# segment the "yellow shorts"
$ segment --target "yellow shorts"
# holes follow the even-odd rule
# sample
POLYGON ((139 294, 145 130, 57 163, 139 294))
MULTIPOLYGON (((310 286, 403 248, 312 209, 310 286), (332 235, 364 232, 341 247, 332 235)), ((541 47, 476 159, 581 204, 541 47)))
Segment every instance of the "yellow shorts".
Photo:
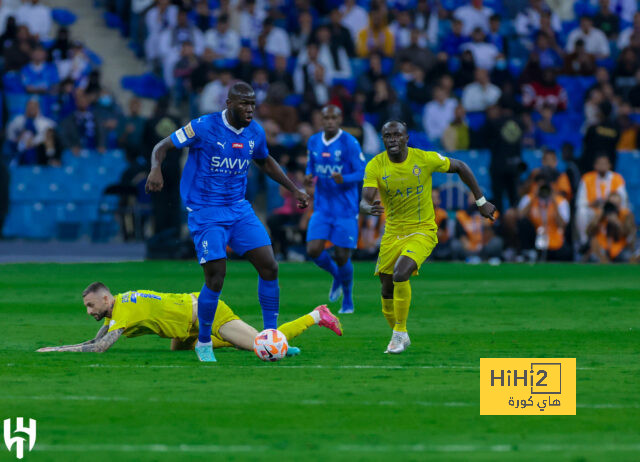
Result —
MULTIPOLYGON (((220 328, 225 324, 233 320, 238 320, 240 319, 225 302, 219 300, 212 326, 212 336, 221 341, 224 341, 219 332, 220 328)), ((199 325, 197 321, 191 326, 189 333, 189 339, 196 338, 198 337, 199 329, 199 325)))
MULTIPOLYGON (((429 256, 437 243, 437 232, 428 230, 424 232, 418 232, 402 236, 384 234, 381 241, 378 260, 376 265, 375 274, 393 274, 394 267, 397 260, 400 256, 404 255, 415 261, 418 269, 422 264, 429 256)), ((413 273, 418 275, 418 270, 413 273)))

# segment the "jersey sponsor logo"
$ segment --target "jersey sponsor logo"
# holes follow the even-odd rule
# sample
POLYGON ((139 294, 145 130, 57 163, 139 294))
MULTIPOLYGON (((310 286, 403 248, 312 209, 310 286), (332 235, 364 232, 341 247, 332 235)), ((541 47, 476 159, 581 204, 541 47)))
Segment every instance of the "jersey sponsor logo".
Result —
POLYGON ((317 165, 315 166, 316 174, 319 175, 329 175, 329 176, 335 173, 342 173, 343 166, 339 165, 317 165))
POLYGON ((406 188, 406 190, 396 189, 396 191, 388 190, 388 196, 392 196, 395 197, 400 196, 402 199, 402 197, 407 198, 412 195, 418 195, 422 193, 424 188, 424 186, 422 185, 418 185, 415 189, 411 187, 406 188))
POLYGON ((232 146, 232 148, 237 149, 241 149, 245 146, 244 145, 243 143, 233 143, 232 146))
POLYGON ((331 157, 331 156, 330 152, 322 152, 322 157, 327 158, 331 157))
POLYGON ((233 159, 225 157, 213 156, 211 158, 211 169, 221 173, 225 173, 238 174, 246 172, 250 163, 250 159, 233 159))
POLYGON ((185 131, 188 138, 193 138, 195 135, 195 133, 192 127, 191 122, 189 122, 184 128, 185 131))
POLYGON ((133 303, 137 303, 137 299, 140 298, 148 298, 157 300, 161 300, 161 297, 157 295, 153 294, 149 294, 136 292, 131 292, 131 302, 133 303))
POLYGON ((178 140, 181 144, 186 142, 187 141, 187 137, 186 137, 183 129, 181 128, 175 132, 176 136, 178 140))

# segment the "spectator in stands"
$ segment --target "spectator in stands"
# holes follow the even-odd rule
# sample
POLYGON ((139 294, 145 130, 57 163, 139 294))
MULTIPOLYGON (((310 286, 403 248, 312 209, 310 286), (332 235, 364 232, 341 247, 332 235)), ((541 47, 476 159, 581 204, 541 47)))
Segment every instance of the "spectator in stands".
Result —
POLYGON ((71 44, 69 59, 62 61, 56 61, 56 63, 60 79, 71 78, 74 82, 74 86, 86 88, 89 82, 89 76, 92 70, 91 62, 86 52, 82 43, 76 41, 71 44))
POLYGON ((461 53, 460 59, 460 67, 454 75, 455 88, 463 88, 468 85, 474 81, 475 72, 477 68, 474 59, 472 52, 470 50, 466 50, 461 53))
POLYGON ((573 192, 569 177, 566 172, 561 173, 558 169, 558 158, 555 150, 546 146, 542 150, 542 167, 533 169, 530 174, 528 179, 523 184, 521 190, 523 196, 527 194, 536 194, 538 188, 542 182, 551 186, 553 192, 563 197, 568 200, 572 199, 573 192))
POLYGON ((369 14, 369 21, 368 25, 360 30, 357 37, 356 46, 357 55, 364 58, 369 56, 372 52, 377 52, 387 57, 391 57, 395 50, 395 44, 393 35, 386 23, 383 10, 379 9, 373 9, 369 14))
POLYGON ((355 51, 354 40, 350 30, 341 24, 342 16, 339 9, 335 8, 331 10, 329 17, 330 21, 328 25, 331 36, 331 43, 333 47, 341 47, 345 49, 349 57, 355 57, 355 51))
POLYGON ((56 86, 59 82, 59 77, 56 67, 45 60, 47 56, 46 51, 43 46, 37 46, 31 54, 31 61, 21 71, 23 84, 27 93, 35 95, 49 94, 56 90, 56 86))
POLYGON ((263 103, 268 93, 269 83, 267 70, 263 68, 257 68, 254 72, 253 77, 251 81, 251 85, 254 90, 256 97, 256 104, 259 105, 263 103))
POLYGON ((555 42, 555 47, 552 47, 549 37, 546 33, 540 32, 537 36, 533 52, 538 55, 540 68, 542 69, 551 67, 552 68, 559 68, 563 65, 562 55, 564 54, 562 49, 555 42))
POLYGON ((405 121, 410 130, 414 127, 413 116, 411 109, 405 100, 398 97, 397 91, 391 86, 387 80, 379 79, 374 85, 374 92, 372 96, 367 99, 371 102, 368 111, 376 114, 378 121, 376 128, 379 131, 386 120, 400 120, 405 121))
POLYGON ((411 61, 413 65, 421 68, 426 74, 434 67, 436 58, 432 51, 425 45, 421 45, 421 38, 422 36, 419 30, 415 28, 411 30, 410 38, 410 42, 408 46, 401 49, 395 53, 396 62, 402 62, 403 60, 407 60, 411 61))
POLYGON ((598 12, 593 18, 594 26, 605 34, 609 40, 614 40, 617 38, 619 31, 619 16, 610 9, 610 0, 599 0, 599 4, 600 8, 598 12))
MULTIPOLYGON (((246 82, 250 81, 256 68, 256 66, 253 61, 253 57, 251 49, 248 47, 241 47, 239 54, 238 61, 235 67, 234 66, 233 74, 236 79, 241 80, 246 82)), ((277 58, 283 58, 282 56, 277 58)), ((284 59, 286 63, 286 58, 284 58, 284 59)))
POLYGON ((638 69, 639 69, 638 58, 634 52, 630 47, 626 47, 621 52, 614 71, 612 77, 616 94, 620 95, 623 99, 627 98, 631 89, 636 83, 636 79, 635 75, 638 69))
POLYGON ((453 16, 462 22, 462 35, 470 35, 476 28, 480 28, 485 34, 489 32, 489 18, 493 13, 493 9, 483 6, 483 0, 472 0, 470 5, 461 6, 455 10, 453 16))
POLYGON ((294 88, 292 73, 288 71, 288 62, 286 57, 280 56, 276 56, 274 62, 274 69, 270 73, 269 77, 269 81, 272 85, 275 82, 280 82, 285 84, 290 94, 293 92, 294 88))
POLYGON ((145 127, 147 120, 141 113, 141 101, 136 97, 132 97, 129 102, 129 114, 121 119, 118 129, 118 143, 125 151, 128 158, 135 158, 141 155, 144 151, 144 141, 143 139, 145 127))
POLYGON ((175 93, 175 101, 178 103, 182 101, 187 94, 191 92, 191 77, 193 73, 198 67, 200 63, 198 58, 195 53, 193 45, 190 41, 184 41, 181 46, 180 58, 175 64, 173 71, 173 76, 175 81, 175 85, 174 89, 175 93))
POLYGON ((214 52, 214 59, 237 59, 240 53, 241 45, 240 36, 234 29, 230 28, 229 19, 228 15, 222 15, 218 20, 215 28, 209 29, 205 34, 204 39, 205 47, 209 47, 214 52))
POLYGON ((638 69, 635 74, 635 80, 634 85, 630 88, 628 96, 628 101, 632 106, 636 112, 640 109, 640 69, 638 69))
POLYGON ((0 51, 4 51, 5 47, 10 45, 16 38, 17 31, 18 27, 14 16, 9 16, 5 18, 6 23, 2 22, 3 28, 2 34, 0 34, 0 51))
POLYGON ((478 27, 472 32, 472 42, 468 42, 461 46, 461 50, 470 50, 474 58, 475 65, 480 68, 488 70, 492 70, 494 67, 497 59, 500 55, 500 53, 494 44, 485 42, 485 34, 482 29, 478 27))
POLYGON ((598 122, 587 129, 583 142, 583 151, 581 159, 581 168, 582 172, 587 172, 594 163, 595 159, 603 154, 608 156, 610 161, 610 165, 616 165, 617 153, 616 148, 620 135, 620 129, 616 121, 611 119, 612 107, 610 102, 605 99, 598 107, 598 122))
POLYGON ((177 23, 178 7, 170 4, 170 0, 156 0, 156 5, 146 12, 145 20, 147 31, 147 38, 145 42, 145 56, 151 61, 161 56, 159 54, 161 51, 158 45, 161 35, 165 30, 174 28, 177 23))
POLYGON ((624 206, 620 194, 612 192, 608 197, 602 208, 597 211, 586 229, 590 239, 590 251, 585 257, 590 260, 602 263, 619 262, 629 262, 631 254, 635 247, 635 236, 637 230, 633 213, 624 206))
POLYGON ((283 29, 274 25, 273 18, 267 16, 262 25, 262 30, 260 34, 266 39, 265 48, 266 52, 275 56, 280 56, 289 57, 291 54, 291 46, 287 32, 283 29))
POLYGON ((434 213, 436 225, 438 228, 437 234, 438 244, 432 253, 433 260, 449 260, 451 257, 451 250, 450 227, 448 215, 447 211, 441 207, 440 189, 434 188, 431 195, 434 208, 434 213))
POLYGON ((352 74, 351 65, 347 51, 344 47, 332 44, 331 35, 329 28, 325 26, 321 26, 316 29, 315 35, 318 45, 318 61, 324 65, 332 79, 352 79, 352 74))
POLYGON ((182 45, 185 42, 189 42, 193 45, 194 53, 198 56, 202 55, 204 48, 204 38, 202 32, 194 25, 190 21, 186 11, 179 11, 175 26, 164 30, 160 35, 157 47, 159 48, 162 65, 164 81, 169 88, 172 88, 175 81, 174 74, 174 70, 176 63, 181 59, 182 45))
POLYGON ((0 2, 0 36, 5 34, 6 30, 7 24, 8 19, 12 17, 14 18, 14 22, 12 27, 14 27, 15 32, 15 13, 13 9, 4 2, 0 2))
POLYGON ((632 112, 631 104, 624 103, 619 106, 617 113, 617 122, 620 129, 620 137, 616 146, 616 151, 629 151, 638 149, 638 125, 630 116, 632 112))
POLYGON ((8 125, 6 131, 6 136, 9 143, 9 150, 15 164, 22 165, 47 165, 51 159, 53 161, 60 159, 55 157, 55 145, 52 157, 47 156, 47 147, 45 146, 48 132, 53 130, 56 125, 54 121, 40 114, 40 107, 37 99, 31 99, 27 104, 24 115, 19 115, 12 120, 8 125))
POLYGON ((587 227, 602 208, 610 194, 614 192, 618 194, 621 198, 621 207, 628 207, 628 196, 624 179, 621 175, 615 172, 611 171, 611 163, 607 155, 602 154, 597 156, 593 165, 595 169, 584 174, 579 184, 576 196, 576 213, 575 217, 576 225, 576 231, 578 235, 578 242, 581 247, 581 253, 586 253, 588 240, 587 227))
POLYGON ((579 39, 583 40, 586 52, 593 55, 597 59, 609 58, 610 52, 609 44, 606 36, 601 30, 594 27, 592 18, 583 15, 580 20, 580 25, 569 34, 567 41, 567 53, 573 53, 576 48, 576 44, 579 39))
POLYGON ((446 13, 444 10, 440 9, 436 3, 432 9, 429 0, 418 0, 417 2, 416 9, 412 12, 416 29, 427 39, 429 46, 436 48, 438 44, 439 30, 439 12, 446 13))
POLYGON ((486 38, 488 42, 492 44, 497 48, 500 53, 506 54, 507 50, 507 42, 506 38, 504 34, 501 30, 501 18, 499 14, 495 14, 490 17, 489 28, 489 32, 486 38))
MULTIPOLYGON (((530 0, 530 6, 524 10, 519 12, 515 18, 514 25, 516 32, 521 38, 528 39, 529 43, 541 29, 541 17, 548 11, 544 1, 542 0, 530 0)), ((550 12, 551 27, 555 33, 561 32, 562 28, 561 21, 555 13, 550 12)))
POLYGON ((25 0, 16 12, 16 20, 19 25, 25 25, 29 30, 30 34, 34 36, 39 41, 45 41, 49 39, 51 35, 52 23, 51 8, 45 5, 40 4, 40 0, 25 0))
POLYGON ((622 50, 629 46, 630 46, 632 36, 640 37, 640 13, 636 12, 633 17, 633 21, 631 26, 624 29, 620 34, 617 41, 617 46, 619 50, 622 50))
POLYGON ((266 17, 266 11, 262 8, 258 8, 255 0, 245 0, 241 5, 241 9, 238 20, 238 31, 242 40, 246 40, 250 43, 251 47, 257 46, 258 37, 261 32, 263 26, 263 22, 266 17))
POLYGON ((566 168, 565 172, 567 176, 571 188, 572 194, 570 204, 571 202, 572 212, 574 208, 575 197, 581 177, 579 168, 574 157, 574 148, 572 144, 566 142, 561 146, 562 159, 565 164, 566 168))
POLYGON ((304 50, 308 42, 313 39, 314 28, 313 27, 313 17, 309 11, 301 11, 298 16, 297 25, 295 32, 290 33, 290 37, 292 52, 295 57, 304 50))
POLYGON ((556 193, 543 175, 539 175, 537 179, 538 185, 534 192, 523 197, 518 206, 518 234, 521 248, 533 255, 533 249, 537 250, 540 259, 555 261, 572 261, 572 252, 565 240, 565 231, 570 219, 570 209, 568 201, 563 197, 556 193))
MULTIPOLYGON (((190 86, 192 94, 190 96, 191 99, 196 99, 208 82, 215 79, 215 69, 213 64, 214 56, 213 51, 209 48, 205 48, 202 55, 198 59, 198 65, 191 74, 190 79, 190 86)), ((234 75, 237 79, 238 68, 237 66, 234 70, 234 75)), ((237 65, 240 66, 241 62, 237 65)))
POLYGON ((488 70, 479 68, 475 70, 475 81, 465 86, 462 95, 462 104, 465 110, 470 112, 479 111, 485 111, 488 107, 497 103, 501 95, 501 90, 496 86, 492 84, 489 78, 488 70))
POLYGON ((71 49, 72 45, 72 41, 70 40, 69 31, 67 27, 60 27, 57 32, 56 37, 53 43, 48 50, 49 61, 57 62, 66 60, 70 59, 71 49))
POLYGON ((345 0, 339 11, 340 11, 342 19, 341 22, 343 26, 347 28, 350 32, 354 43, 357 41, 359 32, 366 27, 367 27, 369 19, 366 10, 362 7, 358 5, 356 0, 345 0))
POLYGON ((455 109, 459 103, 453 98, 447 98, 446 90, 440 86, 436 86, 433 92, 433 100, 425 105, 423 113, 423 127, 429 139, 433 142, 438 142, 449 125, 455 119, 455 109))
POLYGON ((224 67, 220 72, 217 79, 210 81, 204 88, 199 99, 199 109, 201 114, 212 113, 222 111, 226 106, 226 101, 228 92, 234 82, 231 71, 224 67))
POLYGON ((35 40, 29 35, 28 29, 24 26, 19 26, 16 31, 16 38, 5 41, 5 48, 3 49, 4 65, 4 71, 6 72, 20 70, 29 63, 32 52, 37 44, 35 40))
MULTIPOLYGON (((389 28, 394 38, 396 50, 399 50, 408 47, 411 43, 411 34, 415 27, 412 21, 412 17, 410 11, 407 9, 401 9, 397 14, 394 21, 390 24, 389 28)), ((422 38, 422 47, 426 46, 426 38, 422 38)))
POLYGON ((325 105, 329 99, 329 90, 332 80, 332 76, 319 59, 319 51, 317 43, 311 41, 306 48, 306 60, 299 60, 293 77, 295 92, 303 95, 303 99, 313 108, 325 105))
POLYGON ((292 106, 284 104, 284 100, 289 93, 285 85, 280 82, 275 82, 270 85, 266 100, 263 104, 257 107, 258 117, 263 120, 271 118, 285 133, 292 133, 296 131, 300 115, 306 117, 304 121, 308 121, 311 116, 310 112, 299 112, 292 106))
POLYGON ((424 70, 418 66, 413 66, 412 79, 407 85, 407 100, 413 103, 422 105, 427 103, 431 98, 431 87, 427 84, 424 70))
POLYGON ((451 29, 447 35, 444 38, 441 45, 440 50, 444 52, 450 57, 457 56, 460 52, 462 46, 470 41, 469 35, 463 34, 463 24, 461 20, 454 18, 451 23, 451 29))
POLYGON ((565 89, 557 83, 556 74, 553 68, 547 68, 542 70, 541 80, 532 82, 523 86, 522 104, 526 107, 540 111, 546 105, 550 106, 553 110, 558 110, 562 111, 567 109, 568 99, 565 89))
POLYGON ((465 109, 462 104, 457 104, 454 114, 454 119, 446 129, 443 134, 441 141, 443 147, 447 151, 467 150, 470 146, 470 129, 467 123, 465 109))
POLYGON ((467 209, 456 211, 456 223, 455 238, 451 244, 452 257, 456 260, 465 260, 470 263, 478 263, 482 260, 493 259, 499 258, 502 252, 503 244, 503 239, 495 234, 492 222, 481 215, 476 205, 474 197, 468 197, 467 204, 467 209))
POLYGON ((632 22, 635 14, 638 10, 638 6, 636 0, 610 0, 609 4, 609 8, 611 12, 618 14, 622 20, 628 23, 632 22))
POLYGON ((105 138, 105 147, 109 149, 117 149, 118 129, 123 117, 121 109, 116 102, 112 93, 106 89, 103 88, 100 93, 95 105, 95 114, 105 138))
POLYGON ((491 158, 489 170, 491 176, 492 190, 492 196, 499 210, 504 207, 504 195, 506 191, 511 208, 516 206, 518 200, 517 189, 518 179, 523 170, 523 163, 521 157, 522 145, 524 134, 524 125, 521 119, 515 113, 516 108, 514 103, 508 100, 503 96, 499 102, 499 111, 489 110, 487 120, 482 130, 482 138, 491 152, 491 158))
POLYGON ((71 149, 76 156, 81 149, 96 149, 102 152, 105 148, 106 144, 105 134, 99 122, 94 109, 90 108, 90 102, 84 91, 79 89, 75 93, 75 104, 76 108, 73 113, 66 117, 59 125, 59 136, 65 149, 71 149))

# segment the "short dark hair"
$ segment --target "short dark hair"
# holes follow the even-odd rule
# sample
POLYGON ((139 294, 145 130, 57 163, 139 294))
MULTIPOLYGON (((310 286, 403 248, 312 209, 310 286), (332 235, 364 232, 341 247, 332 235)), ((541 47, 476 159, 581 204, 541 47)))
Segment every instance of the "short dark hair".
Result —
POLYGON ((83 298, 88 295, 92 293, 96 293, 101 291, 105 291, 110 292, 110 290, 104 283, 97 281, 92 283, 82 292, 82 296, 83 298))

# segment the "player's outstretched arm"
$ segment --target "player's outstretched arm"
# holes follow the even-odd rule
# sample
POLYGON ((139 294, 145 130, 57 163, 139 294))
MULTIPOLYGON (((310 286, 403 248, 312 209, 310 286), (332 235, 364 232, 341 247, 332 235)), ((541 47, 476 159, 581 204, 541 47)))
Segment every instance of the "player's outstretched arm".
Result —
POLYGON ((125 330, 122 328, 107 333, 97 340, 96 339, 76 345, 68 345, 53 347, 47 347, 37 350, 37 352, 103 352, 110 348, 118 339, 125 330))
POLYGON ((363 187, 362 194, 362 198, 360 204, 360 211, 366 214, 378 216, 382 215, 384 212, 384 208, 379 200, 375 200, 377 188, 371 187, 363 187))
POLYGON ((450 158, 450 167, 447 173, 457 173, 460 178, 469 188, 473 194, 479 209, 481 215, 494 221, 494 214, 496 210, 496 207, 485 199, 479 186, 474 174, 465 162, 456 159, 450 158))
POLYGON ((151 169, 145 185, 145 190, 147 193, 160 191, 163 187, 163 178, 161 168, 162 163, 166 157, 168 150, 176 148, 175 147, 170 135, 156 144, 153 149, 151 156, 151 169))
POLYGON ((270 177, 288 190, 293 193, 298 203, 298 208, 306 208, 309 203, 309 195, 303 190, 298 188, 285 174, 281 168, 272 156, 268 155, 267 157, 258 159, 257 157, 254 161, 259 167, 263 171, 270 177))

